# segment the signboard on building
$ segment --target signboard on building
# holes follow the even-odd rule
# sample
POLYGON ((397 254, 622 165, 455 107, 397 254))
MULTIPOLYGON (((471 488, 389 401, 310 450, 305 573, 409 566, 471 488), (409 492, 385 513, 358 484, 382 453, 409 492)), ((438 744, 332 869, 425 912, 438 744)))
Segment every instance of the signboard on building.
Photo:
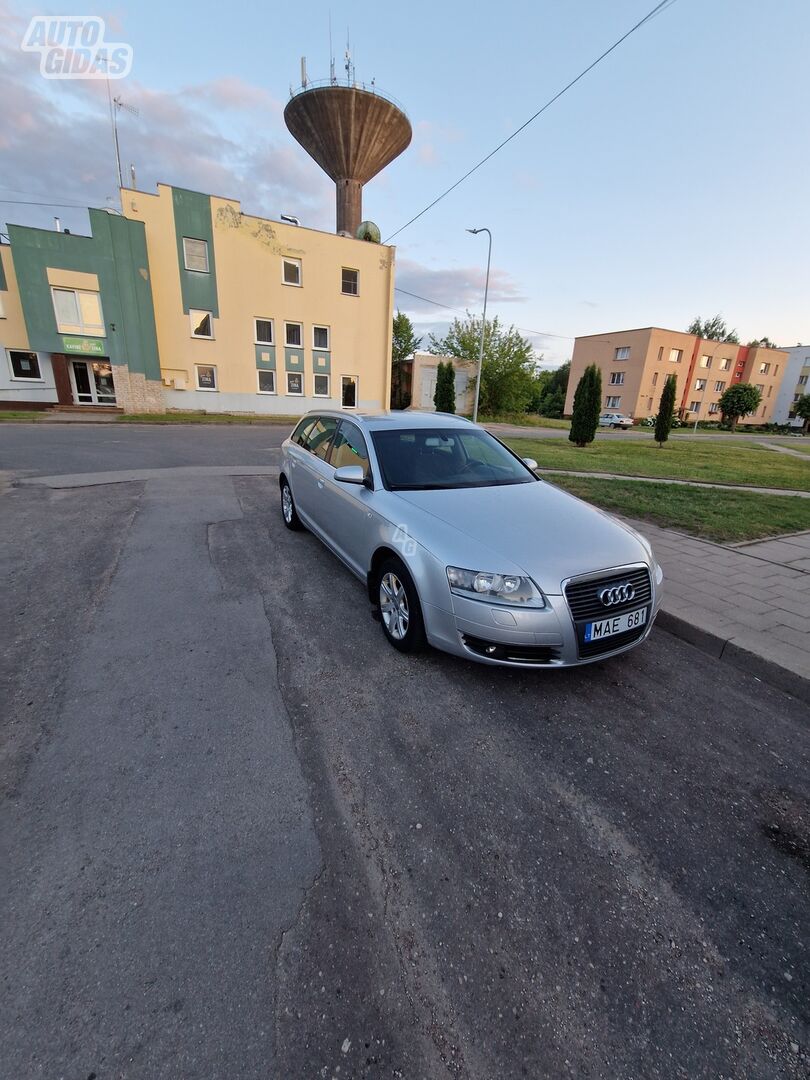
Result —
POLYGON ((97 356, 101 356, 105 355, 105 343, 104 339, 87 338, 68 336, 63 336, 62 339, 64 352, 67 354, 75 354, 97 356))

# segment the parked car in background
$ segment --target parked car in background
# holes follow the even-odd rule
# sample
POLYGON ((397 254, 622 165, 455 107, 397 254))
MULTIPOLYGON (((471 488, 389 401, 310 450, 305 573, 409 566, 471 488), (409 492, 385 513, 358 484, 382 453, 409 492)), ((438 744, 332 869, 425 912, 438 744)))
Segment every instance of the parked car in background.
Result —
POLYGON ((606 412, 599 415, 599 427, 609 427, 615 429, 625 429, 633 426, 634 422, 632 418, 620 413, 614 412, 606 412))
POLYGON ((661 601, 662 574, 648 542, 629 526, 537 477, 535 461, 520 458, 482 428, 458 417, 412 412, 352 416, 324 410, 307 414, 283 443, 279 483, 283 521, 292 530, 307 526, 365 584, 388 641, 402 652, 412 652, 427 644, 482 663, 516 666, 568 666, 599 660, 639 645, 649 634, 661 601))

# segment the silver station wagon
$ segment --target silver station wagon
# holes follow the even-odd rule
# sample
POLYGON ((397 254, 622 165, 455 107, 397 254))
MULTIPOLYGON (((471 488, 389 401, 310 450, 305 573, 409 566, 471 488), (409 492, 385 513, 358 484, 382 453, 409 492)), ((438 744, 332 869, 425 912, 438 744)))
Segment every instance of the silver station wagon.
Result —
POLYGON ((534 461, 521 459, 482 428, 456 416, 411 412, 365 415, 323 411, 307 414, 283 443, 280 479, 281 510, 286 526, 294 530, 306 526, 365 583, 389 643, 407 653, 429 644, 450 653, 488 664, 554 667, 587 663, 625 651, 646 640, 661 602, 662 572, 647 541, 629 526, 536 477, 534 461))

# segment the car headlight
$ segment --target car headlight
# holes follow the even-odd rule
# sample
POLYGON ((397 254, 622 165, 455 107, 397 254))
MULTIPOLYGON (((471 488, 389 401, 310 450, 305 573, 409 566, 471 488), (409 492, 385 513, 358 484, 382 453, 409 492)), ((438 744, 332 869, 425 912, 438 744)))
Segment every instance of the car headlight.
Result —
POLYGON ((516 606, 542 608, 546 606, 545 597, 529 577, 507 574, 500 574, 483 571, 476 571, 449 566, 446 571, 451 593, 473 599, 516 606))

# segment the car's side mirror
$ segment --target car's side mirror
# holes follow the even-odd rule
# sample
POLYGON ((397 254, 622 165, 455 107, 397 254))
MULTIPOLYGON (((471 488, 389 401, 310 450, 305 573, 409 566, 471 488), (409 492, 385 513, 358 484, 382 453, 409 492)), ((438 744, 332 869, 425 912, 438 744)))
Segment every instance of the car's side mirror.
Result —
POLYGON ((334 476, 334 480, 342 483, 362 485, 365 483, 365 472, 361 465, 345 465, 336 469, 334 476))
POLYGON ((533 471, 537 470, 538 464, 534 459, 528 458, 522 458, 523 462, 529 469, 533 471))

